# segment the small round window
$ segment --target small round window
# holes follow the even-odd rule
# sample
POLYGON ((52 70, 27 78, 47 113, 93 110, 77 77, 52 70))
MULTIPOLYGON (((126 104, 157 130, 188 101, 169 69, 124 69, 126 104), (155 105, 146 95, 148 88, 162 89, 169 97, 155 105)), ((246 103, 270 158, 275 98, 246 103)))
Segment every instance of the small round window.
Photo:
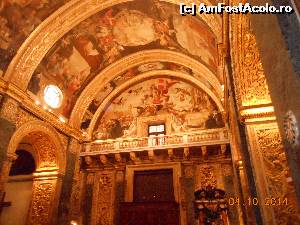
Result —
POLYGON ((57 86, 53 85, 49 85, 45 87, 44 92, 44 99, 47 105, 48 105, 52 108, 58 108, 60 107, 62 103, 63 95, 61 91, 57 86))

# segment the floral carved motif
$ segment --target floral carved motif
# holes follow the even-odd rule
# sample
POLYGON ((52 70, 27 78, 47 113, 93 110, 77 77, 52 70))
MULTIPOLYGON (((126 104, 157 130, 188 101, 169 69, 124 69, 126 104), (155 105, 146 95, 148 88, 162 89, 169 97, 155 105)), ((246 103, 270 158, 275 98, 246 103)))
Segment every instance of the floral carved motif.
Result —
POLYGON ((115 183, 114 174, 112 173, 100 173, 95 176, 97 176, 96 180, 95 189, 94 189, 96 193, 93 197, 93 219, 92 224, 99 225, 112 225, 113 223, 113 219, 114 191, 114 181, 115 183))
POLYGON ((293 112, 289 110, 286 114, 284 118, 284 125, 285 137, 286 139, 289 143, 291 145, 294 147, 298 146, 299 133, 298 124, 295 116, 293 112))
POLYGON ((263 68, 260 59, 259 53, 256 44, 255 36, 250 32, 245 34, 243 39, 244 41, 244 49, 242 57, 242 72, 240 80, 241 82, 241 92, 242 102, 243 106, 263 104, 266 104, 271 102, 263 68))
POLYGON ((33 121, 38 121, 38 119, 27 112, 21 109, 20 109, 16 116, 17 116, 16 123, 17 128, 18 128, 22 125, 28 122, 33 121))
POLYGON ((197 171, 199 175, 198 176, 198 182, 196 188, 197 189, 204 188, 208 186, 217 187, 217 177, 215 173, 215 168, 211 166, 203 166, 197 171))
POLYGON ((34 148, 36 148, 38 149, 38 153, 40 165, 40 168, 44 168, 55 167, 57 166, 56 153, 56 148, 52 142, 50 142, 48 137, 44 135, 37 133, 33 133, 35 134, 31 134, 30 137, 31 138, 33 143, 34 143, 34 148))
POLYGON ((235 84, 240 106, 253 106, 263 104, 267 104, 271 103, 271 101, 267 84, 258 49, 255 36, 251 31, 249 27, 249 17, 244 15, 240 15, 239 22, 239 27, 236 27, 237 32, 237 36, 235 40, 235 51, 236 57, 235 80, 235 84))
POLYGON ((290 174, 284 150, 278 128, 274 128, 272 129, 261 129, 256 131, 257 139, 261 155, 262 155, 268 192, 269 196, 272 196, 278 198, 288 198, 288 205, 280 205, 273 208, 275 213, 274 213, 277 224, 300 224, 300 218, 297 211, 297 207, 296 198, 294 193, 294 189, 293 185, 287 182, 287 178, 290 177, 290 174))
POLYGON ((52 183, 39 183, 37 180, 37 183, 34 183, 33 192, 32 207, 31 205, 30 225, 46 225, 50 224, 50 220, 49 215, 51 208, 51 203, 52 195, 54 192, 54 187, 52 183))
POLYGON ((8 99, 5 99, 2 106, 1 105, 0 115, 2 118, 6 118, 9 121, 13 123, 16 123, 17 119, 17 115, 19 110, 19 103, 14 100, 10 98, 6 98, 8 99))

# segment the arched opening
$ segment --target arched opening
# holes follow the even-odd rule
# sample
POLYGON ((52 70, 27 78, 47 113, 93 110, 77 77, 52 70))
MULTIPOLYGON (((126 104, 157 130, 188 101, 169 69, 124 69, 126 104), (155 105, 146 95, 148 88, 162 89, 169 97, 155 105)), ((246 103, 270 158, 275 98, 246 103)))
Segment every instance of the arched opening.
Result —
POLYGON ((4 207, 1 214, 1 224, 10 225, 25 225, 29 210, 32 196, 33 178, 33 174, 36 169, 36 165, 34 157, 32 153, 33 149, 32 145, 28 143, 21 143, 18 147, 15 153, 16 153, 17 157, 12 163, 9 173, 8 181, 5 185, 5 193, 4 198, 6 203, 8 207, 4 207))
POLYGON ((1 171, 5 181, 5 189, 6 195, 4 201, 8 204, 3 210, 1 216, 1 224, 10 225, 41 224, 55 224, 54 215, 56 211, 61 187, 61 179, 64 169, 64 155, 60 155, 62 146, 59 138, 56 132, 53 128, 42 122, 29 122, 21 126, 13 135, 9 144, 6 165, 7 170, 1 171))

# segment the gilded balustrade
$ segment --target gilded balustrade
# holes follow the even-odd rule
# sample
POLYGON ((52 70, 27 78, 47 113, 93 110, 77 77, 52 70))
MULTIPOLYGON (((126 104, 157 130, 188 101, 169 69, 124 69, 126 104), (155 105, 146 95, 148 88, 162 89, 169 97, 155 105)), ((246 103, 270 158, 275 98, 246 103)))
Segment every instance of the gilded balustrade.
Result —
POLYGON ((164 149, 185 147, 189 147, 207 145, 224 144, 229 143, 228 132, 224 127, 220 129, 215 129, 186 133, 166 135, 154 137, 146 137, 126 138, 122 138, 102 140, 96 140, 92 142, 86 144, 81 156, 90 155, 104 154, 125 152, 138 151, 152 150, 157 149, 164 149))

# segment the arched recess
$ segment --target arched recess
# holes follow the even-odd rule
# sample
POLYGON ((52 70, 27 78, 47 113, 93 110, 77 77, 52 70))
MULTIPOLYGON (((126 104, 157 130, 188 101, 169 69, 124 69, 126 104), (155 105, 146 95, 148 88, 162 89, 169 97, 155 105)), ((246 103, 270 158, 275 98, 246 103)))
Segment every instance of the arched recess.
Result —
MULTIPOLYGON (((25 139, 30 141, 33 146, 36 156, 36 171, 33 175, 33 184, 32 197, 27 222, 27 224, 55 224, 55 216, 61 189, 61 179, 65 172, 66 163, 66 159, 63 146, 57 132, 51 126, 44 122, 38 121, 34 121, 32 122, 28 122, 24 124, 13 134, 8 147, 7 158, 11 160, 11 159, 15 158, 15 152, 21 142, 25 139)), ((2 172, 2 177, 7 178, 11 166, 11 162, 7 161, 3 171, 2 172)))
MULTIPOLYGON (((70 117, 70 125, 76 128, 80 129, 80 121, 82 120, 84 113, 92 101, 97 95, 97 91, 101 89, 109 82, 129 69, 143 63, 156 62, 156 61, 165 62, 169 62, 178 64, 190 68, 203 79, 207 81, 213 88, 214 95, 219 99, 223 98, 223 94, 220 82, 213 72, 210 71, 207 67, 195 60, 190 57, 183 54, 166 50, 149 50, 147 51, 139 52, 128 56, 112 64, 100 72, 86 87, 83 91, 80 96, 77 100, 70 117)), ((189 74, 180 73, 188 80, 192 79, 203 86, 203 82, 189 74)))
POLYGON ((143 80, 160 77, 170 77, 182 79, 182 80, 190 83, 201 89, 208 94, 211 98, 216 104, 218 108, 221 112, 224 112, 224 108, 219 98, 206 86, 201 82, 195 78, 185 73, 181 72, 174 71, 168 70, 153 70, 155 71, 151 71, 143 73, 136 77, 126 82, 115 89, 108 95, 98 108, 91 121, 88 131, 89 136, 91 137, 98 119, 103 111, 112 100, 115 97, 123 91, 133 85, 143 81, 143 80))
MULTIPOLYGON (((100 11, 121 3, 127 2, 129 0, 105 0, 101 1, 87 0, 74 0, 69 2, 60 8, 37 27, 26 40, 19 49, 17 54, 10 64, 5 74, 4 78, 12 82, 24 91, 27 87, 28 83, 34 71, 48 51, 59 39, 79 23, 91 16, 100 11)), ((199 16, 210 28, 216 36, 219 43, 222 41, 222 20, 220 16, 216 14, 199 14, 199 16)), ((181 3, 176 0, 164 0, 167 2, 178 5, 181 3)), ((208 0, 204 0, 204 4, 209 5, 214 5, 208 0)), ((194 4, 199 5, 201 1, 196 0, 194 4)), ((191 4, 187 2, 186 4, 191 4)), ((179 7, 178 12, 179 14, 179 7)))

